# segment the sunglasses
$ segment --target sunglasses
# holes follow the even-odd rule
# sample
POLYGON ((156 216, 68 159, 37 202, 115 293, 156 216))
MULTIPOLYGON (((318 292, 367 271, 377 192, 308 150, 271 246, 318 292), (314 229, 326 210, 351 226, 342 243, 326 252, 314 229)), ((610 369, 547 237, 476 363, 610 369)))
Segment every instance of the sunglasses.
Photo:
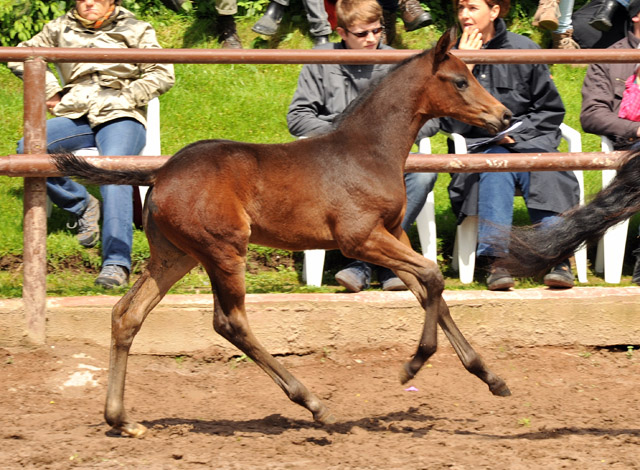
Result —
POLYGON ((384 30, 384 26, 381 26, 376 28, 369 30, 358 32, 353 32, 345 28, 346 31, 351 34, 359 38, 366 38, 371 32, 374 36, 379 34, 384 30))

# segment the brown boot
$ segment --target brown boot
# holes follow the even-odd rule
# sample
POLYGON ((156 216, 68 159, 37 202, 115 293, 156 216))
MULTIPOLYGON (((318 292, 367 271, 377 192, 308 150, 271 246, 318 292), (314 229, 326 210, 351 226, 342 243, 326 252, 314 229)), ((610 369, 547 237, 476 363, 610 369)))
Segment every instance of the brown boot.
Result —
POLYGON ((400 0, 398 3, 398 9, 406 31, 409 32, 431 25, 433 22, 432 18, 429 12, 425 11, 418 0, 400 0))
POLYGON ((240 39, 237 33, 235 21, 232 15, 220 15, 218 18, 217 32, 218 30, 218 41, 221 45, 223 49, 242 49, 243 47, 240 39))
POLYGON ((559 0, 540 0, 539 4, 532 23, 534 26, 551 31, 555 31, 558 27, 558 19, 560 15, 559 6, 559 0))
POLYGON ((382 44, 385 44, 391 46, 395 40, 396 34, 396 12, 391 12, 383 9, 383 22, 384 30, 382 34, 381 40, 382 44))
POLYGON ((571 29, 563 33, 557 33, 553 32, 551 33, 552 39, 552 49, 580 49, 580 47, 576 41, 572 37, 573 30, 571 29))

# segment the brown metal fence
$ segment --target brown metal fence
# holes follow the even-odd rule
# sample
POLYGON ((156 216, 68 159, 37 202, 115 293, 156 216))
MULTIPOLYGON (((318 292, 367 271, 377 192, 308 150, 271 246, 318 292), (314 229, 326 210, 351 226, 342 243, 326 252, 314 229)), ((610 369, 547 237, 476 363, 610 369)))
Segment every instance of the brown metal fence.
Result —
MULTIPOLYGON (((28 339, 35 343, 43 343, 45 339, 46 309, 46 177, 57 174, 46 154, 45 70, 48 62, 98 62, 229 64, 286 64, 331 63, 362 64, 399 62, 419 52, 414 50, 358 51, 312 50, 238 50, 180 49, 113 49, 0 47, 0 61, 21 61, 25 62, 24 81, 24 141, 25 155, 11 155, 0 158, 0 175, 24 177, 24 267, 23 300, 28 339)), ((554 153, 548 154, 443 155, 412 155, 407 162, 407 171, 457 172, 558 170, 615 168, 619 153, 606 154, 596 152, 577 154, 554 153)), ((560 50, 502 50, 454 51, 456 56, 468 63, 543 63, 552 64, 621 63, 640 62, 640 50, 606 50, 597 49, 576 51, 560 50)), ((123 156, 91 159, 94 163, 110 168, 159 167, 168 156, 146 157, 123 156)))

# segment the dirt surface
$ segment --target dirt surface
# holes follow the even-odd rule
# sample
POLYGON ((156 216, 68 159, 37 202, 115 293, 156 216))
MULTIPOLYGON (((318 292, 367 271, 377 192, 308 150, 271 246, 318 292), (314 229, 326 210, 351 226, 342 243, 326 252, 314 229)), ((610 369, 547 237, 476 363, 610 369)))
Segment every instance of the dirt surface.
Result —
POLYGON ((314 424, 308 412, 290 401, 255 364, 239 358, 223 363, 204 353, 194 357, 131 356, 125 401, 131 414, 151 429, 143 439, 122 438, 111 432, 102 417, 108 355, 106 348, 80 343, 59 343, 35 350, 0 348, 0 469, 130 468, 135 469, 387 469, 528 469, 535 468, 640 469, 640 407, 638 403, 640 353, 579 348, 484 348, 481 352, 492 369, 506 380, 514 395, 504 398, 493 397, 484 384, 465 371, 449 346, 443 346, 411 384, 401 386, 396 377, 410 350, 405 347, 385 350, 329 351, 301 357, 291 356, 279 358, 305 384, 324 399, 338 419, 338 424, 324 427, 314 424))

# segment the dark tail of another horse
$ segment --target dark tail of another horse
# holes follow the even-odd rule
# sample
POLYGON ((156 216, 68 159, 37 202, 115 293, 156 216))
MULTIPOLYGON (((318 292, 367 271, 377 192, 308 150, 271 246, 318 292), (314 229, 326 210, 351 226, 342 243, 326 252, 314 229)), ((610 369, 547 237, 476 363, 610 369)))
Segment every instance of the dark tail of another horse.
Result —
POLYGON ((54 154, 51 157, 57 169, 65 176, 74 176, 88 183, 100 185, 122 185, 151 186, 155 181, 156 170, 113 170, 103 169, 91 164, 86 161, 71 154, 54 154))
POLYGON ((590 243, 599 240, 609 228, 627 219, 640 210, 640 151, 629 152, 623 161, 614 180, 604 189, 598 193, 590 203, 585 206, 577 207, 563 214, 556 223, 542 229, 535 227, 521 227, 512 229, 509 256, 500 259, 499 265, 506 268, 515 276, 534 276, 541 275, 550 268, 570 257, 583 242, 590 243))

